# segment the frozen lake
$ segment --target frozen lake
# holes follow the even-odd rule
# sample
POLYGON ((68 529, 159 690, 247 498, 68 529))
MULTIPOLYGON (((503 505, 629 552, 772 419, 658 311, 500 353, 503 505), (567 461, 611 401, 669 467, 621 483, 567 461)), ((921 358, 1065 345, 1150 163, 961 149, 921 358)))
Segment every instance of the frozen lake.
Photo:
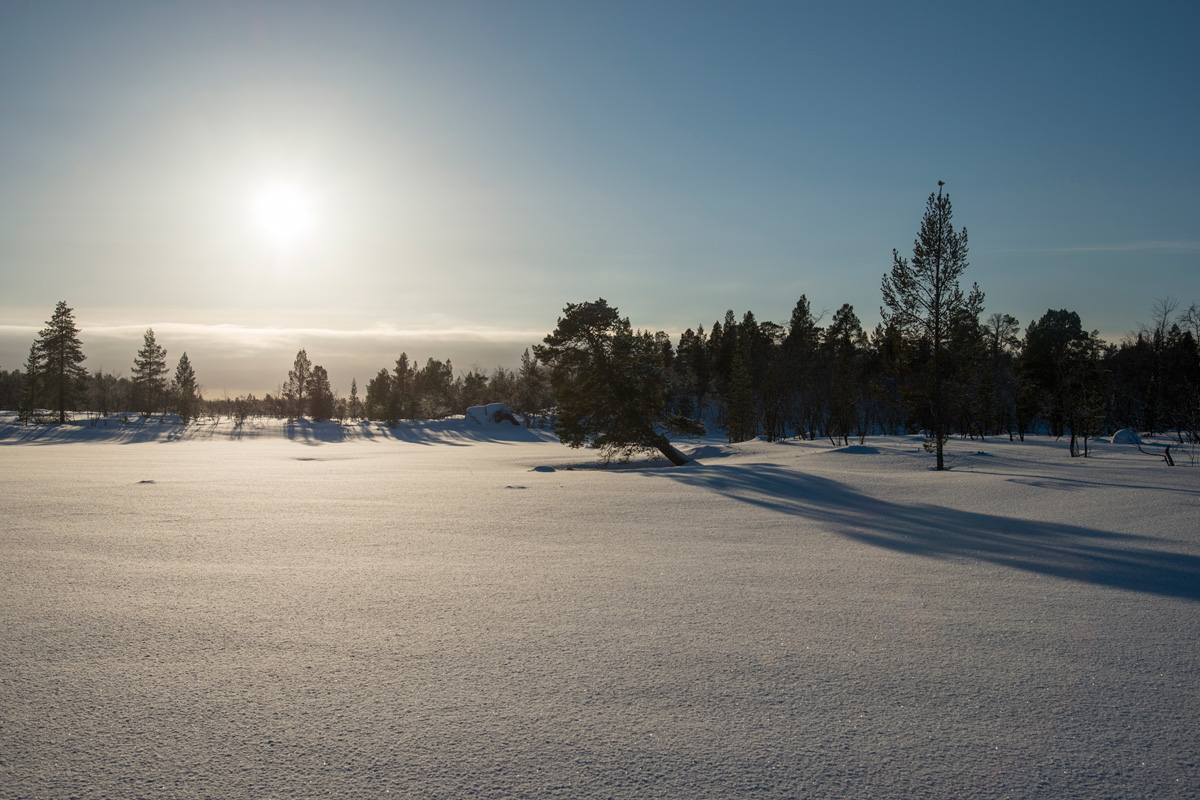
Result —
POLYGON ((699 446, 700 463, 681 468, 595 469, 588 455, 522 432, 486 435, 449 424, 391 434, 379 429, 272 425, 113 435, 0 430, 0 560, 5 574, 0 656, 0 798, 612 797, 617 798, 1200 797, 1200 466, 1169 467, 1131 447, 1100 443, 1093 459, 1068 459, 1065 443, 951 442, 949 473, 934 473, 915 438, 881 438, 843 449, 825 442, 699 446))

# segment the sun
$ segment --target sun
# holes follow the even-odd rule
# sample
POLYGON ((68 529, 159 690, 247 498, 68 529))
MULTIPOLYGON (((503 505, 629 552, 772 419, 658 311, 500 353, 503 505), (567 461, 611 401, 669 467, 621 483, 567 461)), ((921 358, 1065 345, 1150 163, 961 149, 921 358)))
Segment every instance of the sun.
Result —
POLYGON ((295 183, 278 182, 264 186, 253 195, 250 207, 253 226, 269 245, 277 249, 287 251, 294 249, 311 236, 315 223, 315 206, 312 195, 295 183))

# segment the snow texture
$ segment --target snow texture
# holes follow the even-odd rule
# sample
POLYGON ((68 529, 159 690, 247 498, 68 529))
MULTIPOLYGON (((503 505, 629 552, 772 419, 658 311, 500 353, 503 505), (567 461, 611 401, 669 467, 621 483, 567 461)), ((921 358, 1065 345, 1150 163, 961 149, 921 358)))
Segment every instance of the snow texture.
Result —
POLYGON ((951 442, 949 472, 934 472, 918 438, 881 438, 841 449, 822 442, 703 442, 686 449, 701 461, 678 469, 656 462, 609 470, 537 432, 504 424, 480 428, 461 419, 413 426, 259 423, 0 428, 0 561, 4 566, 4 611, 0 622, 0 798, 866 798, 1193 798, 1200 792, 1200 532, 1200 471, 1100 441, 1089 459, 1070 459, 1062 442, 951 442))
POLYGON ((470 406, 466 411, 465 419, 469 422, 482 425, 506 423, 514 425, 518 424, 510 408, 505 403, 492 403, 481 406, 470 406))
POLYGON ((1132 444, 1136 445, 1141 444, 1142 440, 1136 432, 1128 429, 1124 429, 1117 431, 1113 436, 1111 441, 1115 444, 1132 444))

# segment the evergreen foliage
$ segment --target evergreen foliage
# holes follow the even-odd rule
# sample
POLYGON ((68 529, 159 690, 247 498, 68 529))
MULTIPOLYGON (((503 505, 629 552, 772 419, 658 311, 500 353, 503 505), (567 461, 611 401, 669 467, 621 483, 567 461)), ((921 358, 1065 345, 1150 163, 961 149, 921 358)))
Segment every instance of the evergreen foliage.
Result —
MULTIPOLYGON (((392 404, 392 377, 387 369, 380 369, 379 373, 368 382, 364 407, 364 416, 370 420, 388 420, 392 404)), ((391 417, 392 422, 399 417, 391 417)))
POLYGON ((161 410, 167 389, 166 377, 168 370, 166 359, 167 351, 157 343, 153 330, 149 327, 145 332, 143 345, 136 354, 131 375, 134 393, 134 403, 144 414, 149 415, 161 410))
POLYGON ((304 417, 308 410, 309 389, 312 376, 312 364, 307 355, 306 350, 302 348, 298 352, 295 358, 293 367, 288 373, 288 378, 283 387, 283 395, 289 409, 288 416, 292 418, 304 417))
POLYGON ((179 359, 171 387, 171 392, 174 398, 175 407, 181 421, 185 424, 195 419, 198 415, 200 398, 195 372, 185 351, 179 359))
POLYGON ((566 305, 555 330, 533 349, 536 357, 550 368, 550 382, 558 406, 553 428, 563 443, 576 448, 588 445, 598 448, 606 462, 614 458, 626 460, 637 452, 660 452, 677 466, 689 460, 671 444, 668 433, 696 435, 704 430, 697 422, 669 412, 666 393, 668 387, 662 352, 651 335, 634 333, 628 320, 602 298, 592 302, 566 305))
POLYGON ((361 419, 364 415, 362 402, 358 394, 357 380, 352 378, 350 394, 348 405, 348 414, 351 419, 361 419))
POLYGON ((330 420, 335 414, 335 399, 326 369, 320 365, 314 365, 308 373, 307 392, 309 416, 315 421, 323 421, 330 420))
MULTIPOLYGON (((302 409, 316 419, 396 421, 460 414, 470 405, 504 402, 530 426, 544 424, 558 404, 558 428, 568 443, 597 445, 607 460, 660 449, 670 433, 694 433, 702 419, 717 424, 731 441, 792 436, 848 441, 875 431, 893 435, 931 429, 934 401, 933 338, 891 322, 865 333, 852 306, 843 304, 825 327, 805 296, 801 296, 786 327, 730 310, 707 331, 703 325, 683 332, 675 346, 666 334, 635 331, 604 300, 570 307, 546 342, 522 354, 519 370, 471 368, 455 376, 450 362, 432 358, 416 369, 405 352, 368 382, 364 399, 352 380, 349 402, 333 393, 327 372, 300 351, 280 396, 202 399, 188 355, 182 355, 170 386, 170 405, 185 423, 204 414, 229 415, 241 423, 250 417, 296 417, 302 409)), ((1169 299, 1156 302, 1151 322, 1115 346, 1086 331, 1076 311, 1049 310, 1022 333, 1016 318, 994 313, 981 325, 973 312, 957 315, 943 348, 944 436, 980 437, 1039 433, 1070 437, 1071 454, 1087 455, 1089 438, 1123 428, 1174 435, 1178 442, 1200 443, 1200 308, 1195 304, 1176 316, 1177 303, 1169 299)), ((135 362, 136 381, 104 371, 88 374, 70 309, 61 302, 20 370, 0 371, 0 406, 17 409, 22 421, 64 420, 72 409, 105 415, 145 405, 143 388, 165 356, 149 329, 135 362)))
POLYGON ((960 288, 959 279, 968 265, 967 231, 955 232, 952 223, 952 209, 949 194, 943 194, 939 180, 939 192, 929 197, 919 233, 915 241, 911 261, 893 250, 893 264, 890 274, 885 274, 882 285, 884 305, 881 309, 884 324, 898 329, 907 341, 927 351, 930 367, 931 448, 935 451, 938 471, 944 469, 944 444, 949 434, 949 417, 945 390, 950 352, 966 332, 975 332, 984 296, 976 284, 967 295, 960 288))
POLYGON ((1073 355, 1088 338, 1077 312, 1063 310, 1047 310, 1041 319, 1030 324, 1026 332, 1021 364, 1023 377, 1028 391, 1033 394, 1052 435, 1061 437, 1067 430, 1068 406, 1068 391, 1073 355))
POLYGON ((26 419, 33 420, 39 407, 47 406, 55 412, 59 423, 65 423, 67 412, 77 410, 86 393, 87 371, 82 365, 85 358, 72 311, 64 301, 59 301, 52 316, 31 347, 25 368, 26 388, 22 411, 26 419))

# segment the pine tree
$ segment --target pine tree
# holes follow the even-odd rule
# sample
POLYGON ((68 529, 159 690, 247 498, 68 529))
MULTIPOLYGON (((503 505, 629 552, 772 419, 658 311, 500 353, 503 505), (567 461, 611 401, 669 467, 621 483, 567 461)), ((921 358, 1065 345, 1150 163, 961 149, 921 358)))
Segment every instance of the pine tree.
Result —
POLYGON ((168 370, 166 359, 167 351, 157 343, 152 328, 148 328, 145 333, 143 346, 136 355, 131 375, 134 391, 135 403, 144 414, 149 415, 160 409, 167 387, 166 377, 168 370))
POLYGON ((545 410, 549 403, 546 397, 546 381, 544 371, 527 347, 521 356, 521 363, 517 376, 517 403, 514 410, 523 416, 526 427, 531 427, 534 416, 545 410))
POLYGON ((1027 326, 1021 359, 1021 377, 1032 395, 1029 399, 1047 423, 1051 434, 1057 437, 1067 433, 1069 407, 1068 388, 1072 349, 1080 346, 1088 337, 1078 313, 1064 309, 1056 310, 1049 309, 1041 318, 1027 326))
POLYGON ((82 345, 78 337, 79 330, 75 325, 72 309, 63 301, 59 301, 52 316, 31 349, 27 368, 32 367, 31 375, 36 375, 36 400, 46 402, 58 413, 58 422, 66 422, 66 412, 76 409, 86 390, 87 372, 82 363, 86 358, 82 351, 82 345))
POLYGON ((348 409, 348 414, 351 419, 360 419, 363 415, 363 409, 362 402, 358 395, 357 380, 352 378, 348 409))
POLYGON ((312 366, 304 348, 298 351, 295 359, 293 369, 288 371, 288 379, 284 386, 284 395, 289 407, 288 416, 294 418, 305 416, 306 411, 309 382, 311 378, 312 366))
POLYGON ((793 310, 789 323, 788 333, 782 344, 782 352, 785 368, 791 377, 792 406, 789 416, 800 434, 814 440, 824 415, 823 397, 819 384, 820 350, 822 331, 806 297, 802 294, 793 310))
POLYGON ((19 418, 22 423, 29 424, 35 421, 39 409, 43 404, 42 369, 42 358, 38 342, 34 342, 31 346, 24 368, 21 396, 19 403, 19 418))
POLYGON ((325 421, 331 419, 334 413, 335 400, 326 369, 319 365, 314 365, 309 374, 307 392, 311 419, 315 421, 325 421))
POLYGON ((392 393, 392 376, 385 367, 373 378, 367 384, 366 396, 364 408, 364 415, 368 420, 379 421, 388 420, 392 393))
POLYGON ((402 419, 411 419, 416 416, 417 395, 415 389, 415 382, 417 369, 411 365, 406 352, 402 352, 395 362, 394 373, 390 383, 390 394, 387 407, 386 418, 390 425, 395 425, 402 419))
POLYGON ((182 422, 186 424, 196 418, 199 405, 199 395, 195 372, 185 351, 179 360, 171 388, 175 399, 176 409, 182 422))
POLYGON ((553 427, 562 442, 570 447, 597 446, 606 462, 614 457, 624 460, 639 451, 659 451, 677 466, 690 460, 672 445, 667 433, 700 434, 704 428, 692 420, 669 413, 666 402, 667 381, 660 351, 655 338, 633 333, 628 320, 620 317, 617 309, 600 300, 566 306, 555 330, 534 348, 534 356, 550 368, 550 381, 558 407, 553 427))
POLYGON ((952 343, 955 330, 962 328, 964 319, 977 320, 982 309, 983 295, 976 284, 966 296, 959 286, 959 278, 968 265, 967 231, 955 232, 952 225, 952 208, 949 195, 942 192, 940 180, 938 193, 929 197, 918 237, 915 242, 911 262, 893 250, 893 264, 890 275, 884 275, 882 286, 884 301, 881 313, 885 324, 895 326, 908 340, 923 340, 930 350, 932 372, 931 413, 933 430, 930 445, 936 451, 937 469, 944 470, 943 447, 949 433, 943 383, 947 350, 952 343))
POLYGON ((740 343, 733 351, 730 373, 725 392, 726 416, 726 428, 728 440, 731 444, 753 439, 757 432, 754 410, 754 398, 749 365, 748 346, 740 343))
POLYGON ((865 349, 865 334, 851 304, 845 303, 834 315, 830 325, 824 332, 824 344, 826 360, 829 371, 827 433, 831 439, 841 439, 843 444, 849 444, 849 437, 860 420, 861 392, 859 363, 861 351, 865 349))

